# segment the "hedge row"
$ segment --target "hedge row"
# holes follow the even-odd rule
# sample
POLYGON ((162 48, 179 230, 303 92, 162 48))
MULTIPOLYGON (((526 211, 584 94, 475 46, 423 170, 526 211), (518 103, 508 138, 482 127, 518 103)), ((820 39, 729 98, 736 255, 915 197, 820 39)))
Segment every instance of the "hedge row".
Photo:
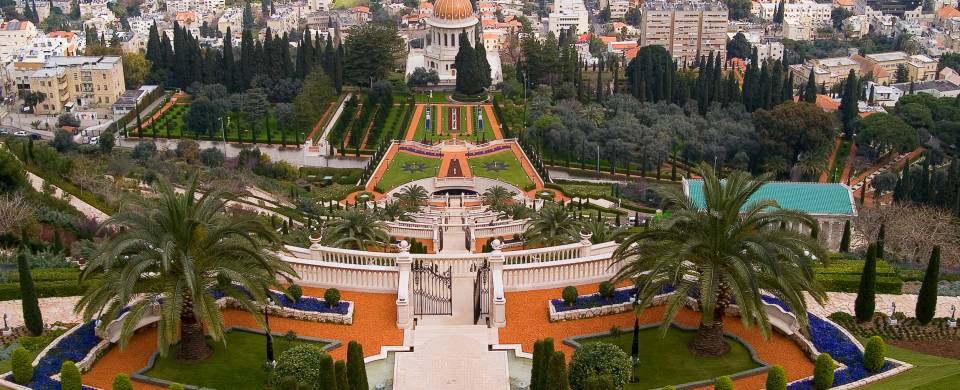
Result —
MULTIPOLYGON (((31 270, 32 279, 35 281, 77 281, 79 278, 80 270, 77 268, 35 268, 31 270)), ((19 281, 19 273, 15 271, 9 271, 7 274, 7 280, 12 283, 19 281)))
MULTIPOLYGON (((861 275, 865 261, 863 260, 849 259, 835 254, 830 256, 829 264, 825 266, 818 266, 814 267, 814 271, 819 274, 850 274, 861 275)), ((876 274, 882 276, 892 276, 897 275, 897 270, 886 262, 882 260, 878 260, 876 266, 876 274)))
MULTIPOLYGON (((85 290, 93 283, 87 281, 81 285, 75 280, 57 280, 55 281, 35 281, 34 285, 38 298, 73 296, 82 295, 85 290)), ((21 299, 19 283, 15 282, 13 283, 4 283, 0 284, 0 300, 21 299)))
MULTIPOLYGON (((815 278, 819 281, 826 291, 856 293, 860 283, 861 276, 852 274, 817 274, 815 278)), ((902 288, 903 282, 899 277, 893 276, 882 276, 878 275, 876 281, 876 292, 886 294, 900 294, 902 288)))

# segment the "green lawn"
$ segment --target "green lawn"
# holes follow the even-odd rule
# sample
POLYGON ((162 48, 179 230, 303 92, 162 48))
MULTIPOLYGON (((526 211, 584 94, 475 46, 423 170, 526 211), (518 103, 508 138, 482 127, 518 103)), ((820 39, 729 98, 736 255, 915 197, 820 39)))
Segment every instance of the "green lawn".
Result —
POLYGON ((430 158, 403 152, 398 152, 388 167, 380 181, 377 183, 377 187, 385 192, 409 182, 430 177, 435 177, 439 168, 441 160, 438 158, 430 158))
POLYGON ((480 157, 470 157, 468 161, 473 176, 490 178, 500 180, 513 185, 522 190, 529 190, 534 184, 532 180, 527 175, 514 155, 510 150, 503 151, 480 157))
POLYGON ((439 110, 437 106, 431 106, 427 105, 424 109, 419 119, 416 131, 413 140, 415 141, 422 142, 425 140, 431 142, 437 142, 437 141, 451 138, 450 134, 445 132, 439 135, 436 134, 437 126, 441 124, 445 125, 446 112, 439 113, 443 110, 439 110), (426 128, 426 119, 427 111, 432 107, 431 121, 430 122, 431 127, 428 131, 426 128))
POLYGON ((888 357, 903 361, 914 365, 914 368, 889 379, 863 387, 862 389, 875 390, 928 389, 933 390, 957 388, 960 383, 960 360, 946 358, 923 354, 902 348, 887 345, 888 357))
MULTIPOLYGON (((714 378, 725 375, 729 375, 759 367, 761 366, 752 360, 748 348, 731 338, 726 339, 731 348, 730 354, 720 358, 704 358, 694 356, 688 352, 687 345, 694 337, 695 331, 685 331, 675 327, 670 328, 665 337, 661 337, 659 327, 641 329, 639 333, 639 366, 637 370, 638 383, 631 383, 625 386, 624 390, 643 390, 714 378)), ((607 342, 617 345, 629 355, 632 342, 632 330, 624 330, 619 336, 610 335, 580 340, 582 344, 593 342, 607 342)))
POLYGON ((431 98, 429 93, 419 93, 415 95, 415 99, 416 103, 448 103, 447 97, 449 94, 448 92, 444 92, 434 91, 431 98))
POLYGON ((611 195, 613 192, 613 188, 612 184, 581 182, 557 182, 556 184, 561 188, 564 193, 569 196, 586 197, 595 199, 607 195, 611 195))
MULTIPOLYGON (((180 139, 180 138, 197 139, 197 134, 184 126, 183 121, 184 117, 190 106, 177 104, 173 106, 155 121, 145 127, 142 132, 142 138, 153 137, 180 139)), ((305 140, 306 132, 296 132, 289 128, 282 132, 276 119, 271 116, 269 120, 270 131, 268 136, 263 120, 258 121, 256 125, 256 140, 260 143, 280 143, 282 134, 287 144, 294 145, 305 140)), ((251 142, 253 138, 252 127, 248 121, 240 119, 236 114, 230 113, 228 123, 224 123, 227 140, 233 142, 239 141, 244 142, 251 142), (242 139, 238 136, 238 132, 242 135, 242 139)), ((218 131, 215 135, 200 135, 199 139, 210 139, 217 141, 223 140, 223 134, 218 131)), ((139 136, 134 129, 129 135, 133 137, 139 136)))
MULTIPOLYGON (((147 371, 145 375, 178 383, 222 390, 248 388, 263 388, 267 381, 267 374, 263 367, 266 355, 265 335, 245 331, 233 330, 226 334, 226 346, 215 342, 213 355, 206 360, 196 363, 187 363, 175 360, 175 350, 171 350, 167 357, 157 359, 154 367, 147 371)), ((294 345, 309 344, 320 346, 325 344, 299 339, 291 343, 280 337, 274 337, 275 356, 279 357, 282 352, 294 345)))

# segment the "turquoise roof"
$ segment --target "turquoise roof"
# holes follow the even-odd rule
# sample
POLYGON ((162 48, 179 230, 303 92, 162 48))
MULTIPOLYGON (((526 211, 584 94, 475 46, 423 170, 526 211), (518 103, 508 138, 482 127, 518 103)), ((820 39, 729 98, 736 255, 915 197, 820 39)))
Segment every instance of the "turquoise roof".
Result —
MULTIPOLYGON (((843 184, 835 183, 789 182, 770 182, 765 184, 749 198, 748 203, 758 200, 765 199, 777 201, 782 208, 802 211, 812 215, 835 215, 852 216, 856 214, 850 189, 843 184)), ((695 205, 701 208, 705 207, 702 180, 686 180, 684 189, 695 205)))

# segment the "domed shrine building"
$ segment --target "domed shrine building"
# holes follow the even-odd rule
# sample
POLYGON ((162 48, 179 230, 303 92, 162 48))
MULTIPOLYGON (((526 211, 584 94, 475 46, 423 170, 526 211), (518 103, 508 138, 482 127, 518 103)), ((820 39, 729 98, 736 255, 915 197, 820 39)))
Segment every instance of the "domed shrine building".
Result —
MULTIPOLYGON (((423 40, 423 48, 410 50, 406 65, 406 74, 408 78, 417 68, 424 68, 428 71, 434 70, 438 73, 440 81, 439 85, 443 87, 454 87, 456 80, 456 71, 454 62, 461 45, 459 38, 461 32, 466 32, 471 47, 475 48, 481 34, 479 19, 469 0, 435 0, 432 15, 426 21, 428 28, 423 40)), ((496 84, 502 81, 501 61, 497 51, 488 49, 485 55, 490 66, 492 83, 496 84)))

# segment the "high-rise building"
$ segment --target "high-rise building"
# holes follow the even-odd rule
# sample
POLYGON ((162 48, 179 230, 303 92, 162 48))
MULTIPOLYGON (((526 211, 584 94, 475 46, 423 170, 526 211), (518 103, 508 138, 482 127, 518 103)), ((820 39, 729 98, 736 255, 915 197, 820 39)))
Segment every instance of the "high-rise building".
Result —
POLYGON ((577 34, 584 33, 589 31, 588 14, 583 0, 555 0, 553 12, 549 13, 548 18, 548 23, 549 31, 559 36, 561 30, 569 31, 573 28, 577 34))
POLYGON ((726 29, 729 21, 727 8, 723 3, 716 1, 694 1, 688 0, 666 1, 647 1, 643 5, 640 28, 640 46, 657 45, 664 47, 680 65, 694 63, 702 56, 718 53, 725 59, 726 53, 726 29))

